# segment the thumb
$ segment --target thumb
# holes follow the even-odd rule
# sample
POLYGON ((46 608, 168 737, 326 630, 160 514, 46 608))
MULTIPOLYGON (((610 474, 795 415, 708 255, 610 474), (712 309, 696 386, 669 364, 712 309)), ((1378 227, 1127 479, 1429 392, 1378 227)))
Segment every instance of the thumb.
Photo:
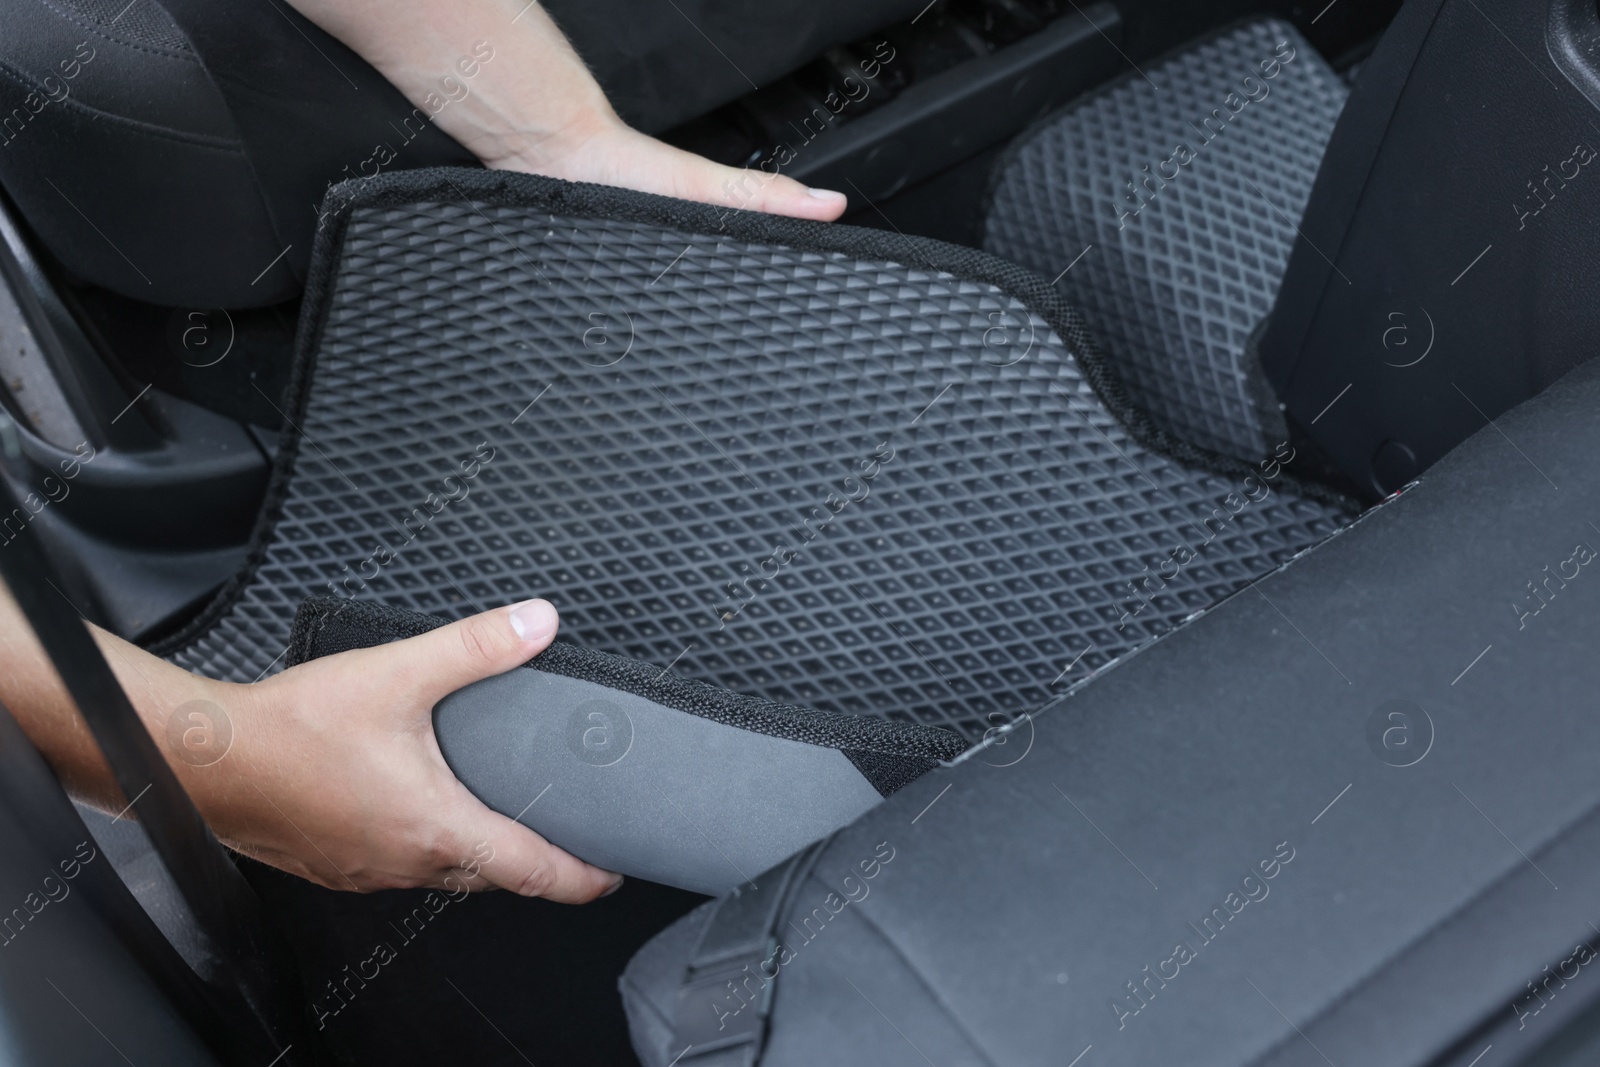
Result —
POLYGON ((410 667, 405 672, 413 682, 413 690, 431 706, 463 686, 520 666, 550 645, 560 624, 554 605, 542 599, 532 599, 464 619, 385 647, 386 653, 403 655, 410 667))
POLYGON ((633 131, 617 145, 626 156, 625 168, 612 176, 611 180, 624 186, 739 209, 821 221, 833 221, 842 215, 849 204, 844 194, 832 190, 813 189, 789 177, 757 168, 728 167, 633 131))
POLYGON ((845 195, 836 191, 811 188, 787 176, 771 174, 759 169, 730 167, 718 164, 704 165, 706 161, 698 160, 704 171, 697 176, 693 198, 751 211, 822 221, 833 221, 843 214, 849 204, 845 195))

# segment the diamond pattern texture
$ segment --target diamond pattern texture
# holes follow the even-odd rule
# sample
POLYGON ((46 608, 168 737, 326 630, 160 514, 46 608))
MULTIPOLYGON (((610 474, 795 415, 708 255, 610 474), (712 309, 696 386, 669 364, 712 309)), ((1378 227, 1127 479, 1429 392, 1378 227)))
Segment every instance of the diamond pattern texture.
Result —
POLYGON ((283 508, 262 562, 225 615, 174 657, 187 668, 246 682, 275 667, 302 596, 337 591, 451 617, 540 594, 563 610, 562 638, 657 664, 738 691, 822 708, 954 727, 970 738, 1031 709, 1335 530, 1332 508, 1279 489, 1235 514, 1223 504, 1240 480, 1186 469, 1140 445, 1107 411, 1048 322, 1000 288, 921 267, 620 221, 557 217, 529 208, 458 202, 356 208, 349 223, 301 426, 303 438, 283 508), (1138 598, 1129 581, 1154 571, 1181 541, 1198 551, 1177 576, 1138 598))
POLYGON ((1287 22, 1263 20, 1231 29, 1118 81, 1046 119, 1007 155, 996 176, 984 237, 984 249, 1050 276, 1097 333, 1133 401, 1166 429, 1204 448, 1243 459, 1260 457, 1282 433, 1269 388, 1246 359, 1246 338, 1271 310, 1324 151, 1349 89, 1287 22), (1280 63, 1279 43, 1293 48, 1293 59, 1280 63), (1176 151, 1180 142, 1193 152, 1187 164, 1176 151), (1276 63, 1275 76, 1265 79, 1262 62, 1276 63))

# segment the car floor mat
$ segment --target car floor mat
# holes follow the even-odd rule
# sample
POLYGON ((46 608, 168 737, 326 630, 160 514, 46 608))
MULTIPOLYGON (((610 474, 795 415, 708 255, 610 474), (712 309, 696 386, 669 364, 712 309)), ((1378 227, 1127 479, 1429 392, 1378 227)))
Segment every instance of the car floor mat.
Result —
POLYGON ((1261 455, 1285 435, 1280 407, 1247 342, 1272 309, 1319 166, 1349 88, 1292 26, 1274 18, 1232 26, 1129 74, 1047 117, 1016 140, 994 169, 984 221, 983 248, 1050 276, 1099 337, 1133 400, 1170 432, 1208 448, 1247 459, 1261 455))
POLYGON ((976 251, 879 231, 779 218, 521 174, 445 169, 393 173, 336 187, 325 207, 271 487, 246 568, 189 626, 156 648, 188 669, 247 683, 281 667, 296 607, 307 594, 359 597, 450 618, 538 594, 558 605, 566 639, 768 700, 953 728, 971 740, 1020 716, 1329 534, 1345 519, 1344 501, 1299 479, 1292 446, 1251 464, 1196 447, 1157 426, 1129 401, 1079 317, 1041 277, 976 251))

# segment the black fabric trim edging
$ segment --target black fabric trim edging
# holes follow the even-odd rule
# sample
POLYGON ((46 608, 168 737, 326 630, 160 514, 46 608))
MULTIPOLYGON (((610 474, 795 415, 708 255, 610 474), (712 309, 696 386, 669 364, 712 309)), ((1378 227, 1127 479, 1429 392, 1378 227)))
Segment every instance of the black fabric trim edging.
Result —
MULTIPOLYGON (((883 796, 888 796, 941 763, 949 761, 969 747, 965 739, 951 731, 925 725, 815 709, 740 693, 671 673, 668 669, 559 640, 523 666, 599 685, 725 725, 773 737, 840 750, 883 796)), ((290 666, 319 657, 416 636, 450 623, 439 617, 381 603, 315 595, 303 601, 295 617, 286 659, 290 666)))

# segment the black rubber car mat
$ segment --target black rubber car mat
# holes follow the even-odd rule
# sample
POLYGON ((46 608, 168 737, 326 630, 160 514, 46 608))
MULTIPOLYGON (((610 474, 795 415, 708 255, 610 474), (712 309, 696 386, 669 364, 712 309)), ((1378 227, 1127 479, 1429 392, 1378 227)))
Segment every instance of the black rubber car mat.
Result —
POLYGON ((1125 76, 1049 115, 1017 139, 994 169, 984 223, 984 249, 1049 275, 1102 339, 1132 398, 1172 432, 1231 455, 1256 457, 1284 434, 1284 424, 1274 395, 1246 342, 1272 309, 1320 163, 1349 88, 1293 26, 1278 19, 1258 19, 1224 29, 1125 76))
POLYGON ((970 738, 1033 708, 1336 529, 1343 502, 1297 483, 1291 447, 1254 466, 1198 449, 1168 434, 1127 403, 1079 318, 1040 277, 976 251, 875 231, 810 223, 517 174, 446 169, 396 173, 335 188, 325 209, 272 487, 247 568, 191 626, 157 649, 199 672, 249 682, 279 665, 297 603, 309 593, 357 596, 453 618, 528 595, 548 595, 563 612, 565 638, 767 699, 954 727, 970 738))

